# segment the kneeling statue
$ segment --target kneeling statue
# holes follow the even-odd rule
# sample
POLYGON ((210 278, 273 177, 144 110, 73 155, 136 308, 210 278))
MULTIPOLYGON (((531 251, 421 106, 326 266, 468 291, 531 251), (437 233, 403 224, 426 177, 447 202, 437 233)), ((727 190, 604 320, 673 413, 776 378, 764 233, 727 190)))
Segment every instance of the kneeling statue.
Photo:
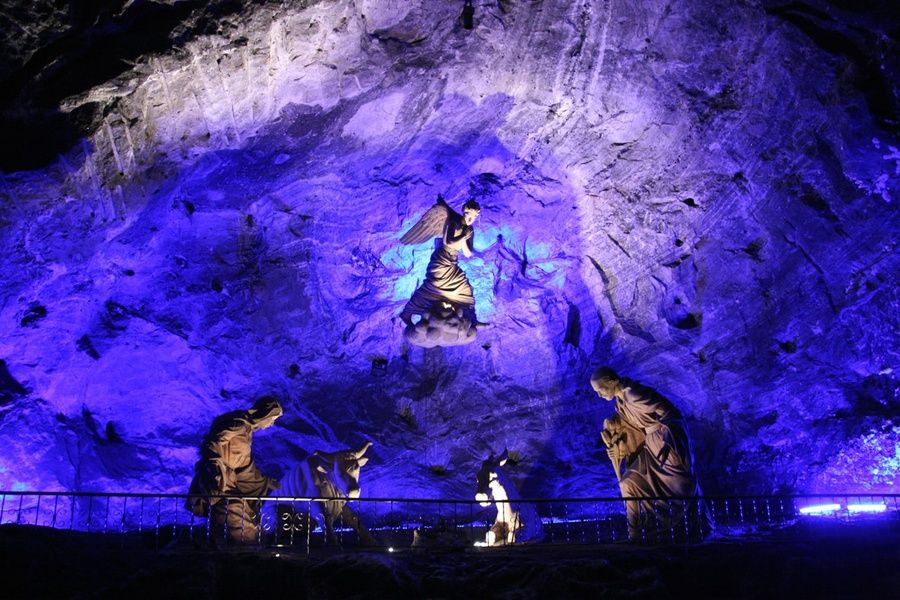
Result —
POLYGON ((710 522, 704 503, 698 498, 701 493, 694 471, 694 461, 685 422, 679 410, 667 399, 654 390, 629 379, 621 377, 610 368, 601 368, 594 372, 590 384, 601 399, 615 402, 616 415, 605 421, 601 436, 614 467, 626 508, 629 538, 634 541, 653 541, 677 538, 701 539, 710 531, 710 522))

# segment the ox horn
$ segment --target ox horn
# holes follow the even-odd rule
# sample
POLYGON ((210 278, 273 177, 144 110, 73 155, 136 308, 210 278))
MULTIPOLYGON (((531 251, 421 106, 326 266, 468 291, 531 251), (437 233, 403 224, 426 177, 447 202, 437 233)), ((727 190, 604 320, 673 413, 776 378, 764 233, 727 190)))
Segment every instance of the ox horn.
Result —
POLYGON ((370 447, 373 445, 372 442, 366 442, 359 450, 355 452, 355 458, 359 459, 363 456, 368 449, 370 447))

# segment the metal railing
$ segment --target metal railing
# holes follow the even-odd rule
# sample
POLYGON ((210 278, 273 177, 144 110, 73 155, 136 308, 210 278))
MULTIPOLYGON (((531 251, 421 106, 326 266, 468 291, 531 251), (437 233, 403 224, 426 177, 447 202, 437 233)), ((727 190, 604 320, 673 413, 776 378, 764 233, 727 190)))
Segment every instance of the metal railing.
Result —
MULTIPOLYGON (((0 525, 24 525, 134 536, 160 547, 180 543, 213 548, 229 545, 306 550, 322 547, 351 548, 373 546, 392 550, 404 548, 466 548, 486 544, 487 534, 493 527, 495 545, 520 544, 525 528, 495 526, 497 504, 484 508, 473 500, 370 498, 348 500, 333 523, 333 536, 323 527, 322 508, 335 506, 333 498, 216 496, 202 517, 185 508, 188 495, 68 492, 0 491, 0 525)), ((708 496, 697 498, 612 498, 526 499, 513 501, 510 507, 514 512, 522 502, 534 509, 540 521, 541 534, 526 541, 533 544, 587 545, 627 541, 648 544, 693 543, 715 536, 741 536, 785 527, 806 519, 810 521, 900 518, 900 494, 818 494, 782 496, 708 496)))

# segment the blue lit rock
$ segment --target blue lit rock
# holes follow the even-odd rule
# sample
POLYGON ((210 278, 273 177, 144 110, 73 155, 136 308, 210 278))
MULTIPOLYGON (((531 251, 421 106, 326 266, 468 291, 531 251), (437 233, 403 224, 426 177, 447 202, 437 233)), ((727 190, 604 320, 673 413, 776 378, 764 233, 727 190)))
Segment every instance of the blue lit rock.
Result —
MULTIPOLYGON (((140 53, 126 71, 60 97, 60 110, 88 114, 79 140, 44 165, 5 174, 0 187, 0 248, 5 259, 0 296, 0 488, 160 491, 186 491, 198 443, 212 418, 269 392, 281 397, 287 414, 255 442, 260 464, 276 473, 305 452, 375 441, 362 483, 367 496, 471 497, 476 466, 491 452, 509 448, 517 462, 510 470, 528 496, 606 496, 618 493, 598 432, 610 409, 594 397, 587 383, 591 370, 607 363, 667 394, 689 417, 705 491, 894 490, 898 395, 898 150, 895 88, 878 96, 841 51, 819 48, 791 11, 727 2, 550 2, 479 4, 475 31, 461 29, 455 3, 359 2, 250 4, 230 14, 186 12, 169 49, 140 53), (482 254, 460 263, 474 285, 479 318, 494 324, 472 345, 424 350, 406 345, 397 314, 422 277, 431 247, 400 247, 396 241, 440 193, 454 206, 474 196, 483 206, 475 242, 482 254)), ((829 9, 848 36, 857 16, 829 9)), ((54 29, 33 35, 39 46, 54 29)))

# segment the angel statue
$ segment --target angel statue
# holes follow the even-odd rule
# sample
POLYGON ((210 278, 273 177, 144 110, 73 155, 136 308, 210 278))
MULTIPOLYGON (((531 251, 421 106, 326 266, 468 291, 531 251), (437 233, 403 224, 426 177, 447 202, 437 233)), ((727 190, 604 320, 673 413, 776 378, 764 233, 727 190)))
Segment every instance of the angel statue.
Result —
POLYGON ((464 204, 462 216, 451 208, 439 194, 436 202, 400 240, 405 245, 417 244, 441 236, 427 266, 425 279, 401 312, 400 317, 406 325, 404 335, 409 342, 422 347, 462 345, 474 341, 477 327, 484 324, 478 322, 475 315, 473 290, 464 271, 458 266, 458 256, 460 252, 468 258, 474 253, 472 225, 480 213, 480 204, 471 199, 464 204))

